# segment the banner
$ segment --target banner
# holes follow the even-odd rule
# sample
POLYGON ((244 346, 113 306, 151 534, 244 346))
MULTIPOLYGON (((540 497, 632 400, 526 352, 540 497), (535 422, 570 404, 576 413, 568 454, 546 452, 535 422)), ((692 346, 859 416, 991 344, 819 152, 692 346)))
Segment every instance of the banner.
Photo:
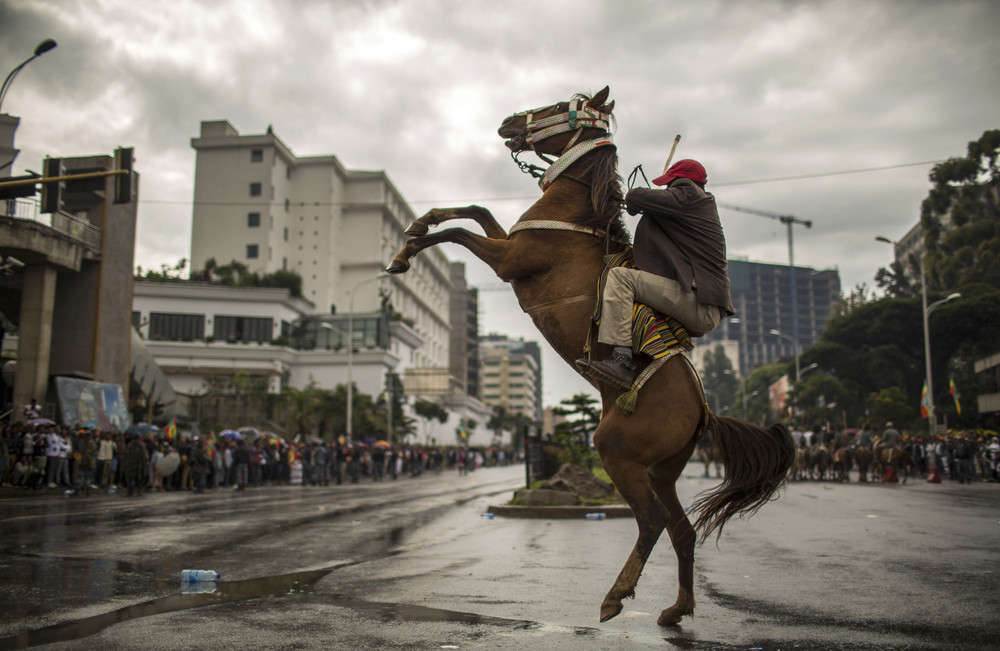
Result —
POLYGON ((929 399, 928 394, 928 390, 926 380, 925 380, 922 391, 920 407, 921 413, 921 418, 928 418, 930 414, 931 408, 929 399))
POLYGON ((949 391, 954 400, 957 413, 960 417, 961 414, 961 410, 959 398, 959 393, 956 386, 953 378, 950 378, 949 383, 949 391))

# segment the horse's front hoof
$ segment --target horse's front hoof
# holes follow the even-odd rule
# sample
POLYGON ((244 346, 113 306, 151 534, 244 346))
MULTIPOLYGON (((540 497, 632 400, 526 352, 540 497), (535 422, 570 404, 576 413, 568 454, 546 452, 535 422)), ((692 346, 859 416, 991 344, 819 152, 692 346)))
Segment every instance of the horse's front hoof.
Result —
POLYGON ((417 221, 413 221, 404 232, 407 236, 416 237, 426 235, 429 231, 428 226, 424 223, 417 221))
POLYGON ((394 259, 385 269, 386 272, 392 274, 400 274, 405 272, 409 270, 410 264, 394 259))
POLYGON ((613 618, 619 614, 623 608, 621 601, 613 601, 605 600, 601 607, 600 622, 605 622, 613 618))

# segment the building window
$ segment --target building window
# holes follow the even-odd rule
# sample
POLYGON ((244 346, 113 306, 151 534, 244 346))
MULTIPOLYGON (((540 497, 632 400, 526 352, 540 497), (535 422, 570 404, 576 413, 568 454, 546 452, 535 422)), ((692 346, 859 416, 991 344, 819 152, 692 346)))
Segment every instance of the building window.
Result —
POLYGON ((152 312, 150 316, 149 325, 149 340, 156 340, 187 341, 200 340, 204 338, 205 315, 201 314, 182 314, 158 313, 152 312))
POLYGON ((259 252, 259 248, 257 244, 248 244, 246 248, 246 257, 249 259, 254 259, 258 258, 259 252))
POLYGON ((252 149, 250 153, 250 161, 254 163, 261 162, 263 161, 263 149, 252 149))
POLYGON ((287 242, 289 238, 289 231, 287 227, 286 226, 283 230, 283 240, 287 242))
POLYGON ((249 192, 250 196, 255 196, 253 197, 261 196, 262 192, 262 184, 258 182, 254 182, 249 184, 249 192))
POLYGON ((284 202, 284 206, 286 214, 290 209, 290 199, 286 198, 284 202))
POLYGON ((214 336, 216 340, 231 342, 268 342, 272 340, 273 320, 269 318, 259 318, 232 316, 222 316, 216 315, 214 319, 214 336))
POLYGON ((247 223, 248 227, 253 228, 260 226, 260 213, 256 212, 252 212, 247 214, 247 223))

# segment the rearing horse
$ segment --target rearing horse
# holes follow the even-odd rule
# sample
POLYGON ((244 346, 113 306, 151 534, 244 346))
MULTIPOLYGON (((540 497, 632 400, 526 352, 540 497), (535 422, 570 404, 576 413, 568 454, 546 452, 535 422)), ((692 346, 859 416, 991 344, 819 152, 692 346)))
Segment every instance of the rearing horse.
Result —
MULTIPOLYGON (((510 283, 523 309, 560 356, 571 366, 587 347, 599 278, 605 265, 604 254, 622 251, 628 246, 628 233, 621 216, 622 193, 616 151, 608 129, 614 104, 607 87, 591 98, 580 94, 564 102, 512 115, 503 121, 498 132, 514 155, 531 148, 541 157, 557 157, 540 180, 543 194, 507 233, 486 209, 476 206, 431 210, 407 228, 408 240, 386 269, 393 274, 408 271, 412 258, 426 248, 445 242, 461 244, 492 268, 499 278, 510 283), (430 227, 458 218, 472 219, 485 231, 485 237, 458 227, 430 232, 430 227)), ((708 411, 699 379, 683 355, 671 358, 641 387, 632 414, 626 414, 614 403, 621 390, 597 380, 588 380, 600 391, 603 412, 593 439, 605 469, 633 511, 639 530, 636 544, 601 605, 600 621, 606 621, 621 612, 623 598, 631 597, 649 554, 664 530, 669 533, 678 561, 679 592, 675 603, 660 613, 659 625, 674 625, 694 611, 693 561, 698 532, 703 540, 714 531, 718 537, 729 518, 751 514, 776 496, 794 459, 794 445, 786 428, 778 424, 766 429, 708 411), (703 433, 709 433, 727 471, 719 486, 699 496, 693 507, 698 517, 693 527, 677 497, 675 484, 703 433)), ((607 356, 611 347, 597 344, 594 355, 607 356)), ((638 355, 639 373, 650 362, 638 355)), ((518 161, 523 169, 541 170, 518 161)))

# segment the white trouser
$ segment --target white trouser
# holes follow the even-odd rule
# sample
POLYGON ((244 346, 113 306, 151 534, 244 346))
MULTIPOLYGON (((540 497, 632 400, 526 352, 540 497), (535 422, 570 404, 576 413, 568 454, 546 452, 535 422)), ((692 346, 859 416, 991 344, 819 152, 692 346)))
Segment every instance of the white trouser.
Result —
POLYGON ((607 345, 632 347, 632 329, 633 303, 643 303, 654 309, 679 321, 694 336, 700 336, 714 330, 721 320, 721 311, 719 307, 698 303, 696 291, 685 292, 677 281, 636 269, 616 267, 609 271, 604 291, 598 341, 607 345))

